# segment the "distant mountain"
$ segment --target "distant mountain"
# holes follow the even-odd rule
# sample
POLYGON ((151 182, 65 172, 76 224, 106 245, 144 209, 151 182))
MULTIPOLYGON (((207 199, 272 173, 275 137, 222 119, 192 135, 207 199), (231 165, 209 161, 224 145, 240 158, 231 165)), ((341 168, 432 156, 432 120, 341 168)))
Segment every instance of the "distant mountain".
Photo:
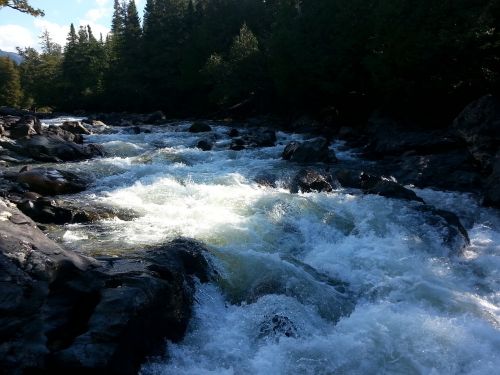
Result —
POLYGON ((23 60, 22 56, 12 52, 8 52, 0 50, 0 57, 7 57, 14 61, 15 63, 19 65, 23 60))

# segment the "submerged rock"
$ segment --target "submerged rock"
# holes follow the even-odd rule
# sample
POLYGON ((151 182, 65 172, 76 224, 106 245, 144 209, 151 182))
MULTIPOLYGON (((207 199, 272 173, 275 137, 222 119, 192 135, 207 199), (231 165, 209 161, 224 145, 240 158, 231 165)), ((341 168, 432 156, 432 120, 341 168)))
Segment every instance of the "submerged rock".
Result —
POLYGON ((208 139, 203 139, 197 142, 197 148, 201 149, 203 151, 208 151, 212 150, 214 144, 212 140, 208 139))
POLYGON ((298 332, 296 327, 294 323, 287 317, 279 314, 274 315, 266 318, 261 324, 259 330, 259 338, 273 338, 278 341, 281 336, 296 338, 298 337, 298 332))
POLYGON ((134 253, 128 258, 108 258, 97 261, 65 250, 44 235, 31 220, 16 209, 12 204, 0 199, 0 264, 2 271, 0 283, 0 336, 2 340, 0 347, 0 364, 6 373, 89 373, 136 374, 146 357, 156 353, 163 345, 165 339, 177 341, 183 337, 189 320, 194 299, 194 277, 207 282, 212 276, 205 247, 196 241, 180 239, 163 246, 143 252, 134 253))

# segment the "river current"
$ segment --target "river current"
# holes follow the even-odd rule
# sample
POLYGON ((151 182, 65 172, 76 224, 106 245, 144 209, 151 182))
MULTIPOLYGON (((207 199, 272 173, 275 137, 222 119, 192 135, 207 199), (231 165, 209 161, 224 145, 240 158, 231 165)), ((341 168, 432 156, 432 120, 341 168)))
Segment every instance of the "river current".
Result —
MULTIPOLYGON (((212 124, 216 139, 213 151, 203 152, 194 146, 206 135, 187 133, 190 122, 177 122, 162 126, 142 128, 152 132, 136 134, 129 128, 96 128, 96 134, 86 137, 86 142, 100 143, 108 154, 104 158, 56 166, 90 177, 94 182, 88 190, 68 198, 82 205, 107 206, 127 213, 128 219, 113 218, 95 223, 51 228, 51 235, 67 247, 91 255, 113 255, 159 245, 180 236, 197 239, 209 246, 212 262, 220 275, 215 282, 197 286, 194 313, 186 337, 180 343, 168 343, 168 356, 149 360, 141 369, 141 374, 260 374, 497 374, 500 370, 500 218, 498 211, 482 208, 472 195, 423 189, 414 189, 428 204, 457 213, 469 232, 472 244, 459 254, 443 240, 443 228, 429 225, 416 208, 420 203, 362 194, 357 190, 338 189, 330 193, 291 194, 287 188, 288 181, 300 167, 280 159, 283 148, 290 140, 301 140, 303 136, 278 132, 277 146, 239 151, 229 150, 229 128, 221 124, 212 124), (278 176, 277 187, 261 186, 254 180, 263 174, 278 176)), ((332 146, 341 162, 356 162, 356 156, 337 143, 332 146)), ((46 124, 59 124, 63 119, 45 120, 46 124)))

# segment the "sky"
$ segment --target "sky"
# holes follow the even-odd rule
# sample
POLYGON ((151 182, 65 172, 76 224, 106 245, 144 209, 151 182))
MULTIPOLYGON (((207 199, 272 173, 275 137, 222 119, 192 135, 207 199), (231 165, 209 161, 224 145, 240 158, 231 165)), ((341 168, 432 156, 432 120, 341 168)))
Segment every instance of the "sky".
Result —
MULTIPOLYGON (((105 36, 109 31, 113 9, 113 0, 30 0, 30 4, 36 8, 41 8, 45 13, 45 17, 34 17, 6 8, 0 8, 0 50, 15 52, 17 47, 33 47, 39 49, 39 37, 44 30, 48 30, 54 41, 64 46, 69 30, 70 23, 74 23, 76 27, 89 24, 97 38, 101 32, 105 36)), ((143 11, 145 0, 135 0, 141 16, 143 11)))

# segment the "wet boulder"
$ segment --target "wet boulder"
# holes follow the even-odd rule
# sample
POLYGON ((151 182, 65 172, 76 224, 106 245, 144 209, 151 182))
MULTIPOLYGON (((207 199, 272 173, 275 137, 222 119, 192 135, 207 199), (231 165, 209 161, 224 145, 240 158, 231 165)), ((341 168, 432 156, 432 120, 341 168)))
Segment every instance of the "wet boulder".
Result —
MULTIPOLYGON (((83 291, 92 289, 95 284, 92 278, 78 281, 72 280, 72 275, 83 275, 97 265, 95 261, 65 250, 49 239, 39 230, 34 222, 17 210, 14 205, 0 198, 0 268, 2 272, 0 283, 0 334, 2 341, 0 348, 0 366, 5 373, 19 374, 35 368, 44 368, 46 355, 50 352, 47 346, 47 325, 45 314, 49 312, 48 305, 50 301, 58 298, 55 286, 63 274, 67 278, 68 286, 72 286, 73 290, 68 290, 68 298, 84 300, 85 293, 83 291)), ((68 333, 72 327, 64 327, 68 333)), ((71 320, 70 313, 65 319, 71 320)), ((80 314, 85 315, 84 311, 79 311, 80 314)))
POLYGON ((189 129, 189 132, 194 133, 210 132, 212 129, 210 125, 206 123, 202 122, 194 122, 189 129))
POLYGON ((62 129, 69 132, 73 134, 88 135, 92 134, 91 133, 80 121, 65 121, 61 126, 62 129))
POLYGON ((43 135, 35 135, 28 138, 24 138, 20 139, 15 142, 4 141, 0 141, 0 146, 5 148, 22 156, 33 158, 34 160, 48 162, 72 161, 88 159, 97 156, 103 156, 104 152, 100 146, 91 144, 83 145, 63 139, 60 135, 48 133, 43 135))
POLYGON ((213 141, 209 139, 203 139, 197 142, 197 148, 201 149, 203 151, 211 151, 214 145, 213 141))
POLYGON ((73 215, 72 211, 63 207, 59 207, 55 201, 44 197, 39 197, 35 199, 25 199, 16 205, 25 215, 26 215, 36 222, 44 224, 64 224, 71 223, 73 219, 73 215))
POLYGON ((332 185, 335 185, 335 182, 329 177, 327 177, 312 169, 302 169, 293 179, 291 184, 290 191, 292 193, 297 193, 300 191, 304 193, 311 192, 330 192, 334 189, 332 185))
POLYGON ((63 129, 61 126, 50 125, 47 131, 48 134, 52 134, 68 142, 72 142, 80 144, 83 144, 83 138, 82 134, 74 133, 71 132, 63 129))
POLYGON ((424 219, 426 223, 437 228, 441 228, 441 232, 444 244, 454 251, 455 255, 459 255, 464 247, 470 244, 469 236, 467 231, 456 214, 446 210, 438 209, 433 206, 424 204, 416 207, 414 209, 423 214, 424 219))
POLYGON ((34 168, 21 171, 16 178, 17 182, 24 184, 32 191, 42 194, 53 195, 78 193, 86 189, 88 182, 78 175, 74 173, 50 168, 34 168))
POLYGON ((234 128, 232 128, 228 133, 229 137, 233 138, 236 137, 240 136, 240 133, 238 129, 234 128))
POLYGON ((329 148, 329 142, 324 138, 317 138, 302 142, 290 142, 285 148, 282 154, 283 159, 295 162, 302 163, 330 162, 336 160, 335 154, 329 148))
POLYGON ((194 277, 206 282, 210 279, 211 273, 207 259, 207 248, 194 240, 179 239, 160 247, 128 258, 116 259, 112 258, 102 259, 101 277, 105 280, 104 287, 99 290, 99 299, 88 318, 85 328, 70 344, 53 353, 51 368, 55 370, 72 369, 81 371, 117 374, 136 374, 146 357, 159 351, 165 340, 178 341, 182 338, 187 328, 194 300, 194 277))
POLYGON ((424 202, 422 198, 418 197, 416 193, 396 182, 394 179, 376 175, 361 171, 344 169, 336 172, 335 174, 338 180, 343 187, 361 189, 366 194, 370 194, 379 195, 384 197, 411 201, 424 202))
POLYGON ((40 134, 42 130, 41 122, 36 117, 32 116, 23 116, 18 122, 14 124, 9 127, 9 137, 12 139, 16 139, 33 136, 33 135, 40 134))
POLYGON ((0 365, 5 373, 69 373, 136 374, 147 357, 159 353, 166 340, 177 341, 181 340, 187 328, 194 300, 195 278, 207 282, 213 275, 208 260, 208 250, 201 244, 192 240, 180 239, 154 249, 129 254, 126 258, 104 258, 96 260, 65 250, 44 235, 31 220, 6 201, 0 199, 0 265, 2 272, 0 283, 0 335, 0 365))

